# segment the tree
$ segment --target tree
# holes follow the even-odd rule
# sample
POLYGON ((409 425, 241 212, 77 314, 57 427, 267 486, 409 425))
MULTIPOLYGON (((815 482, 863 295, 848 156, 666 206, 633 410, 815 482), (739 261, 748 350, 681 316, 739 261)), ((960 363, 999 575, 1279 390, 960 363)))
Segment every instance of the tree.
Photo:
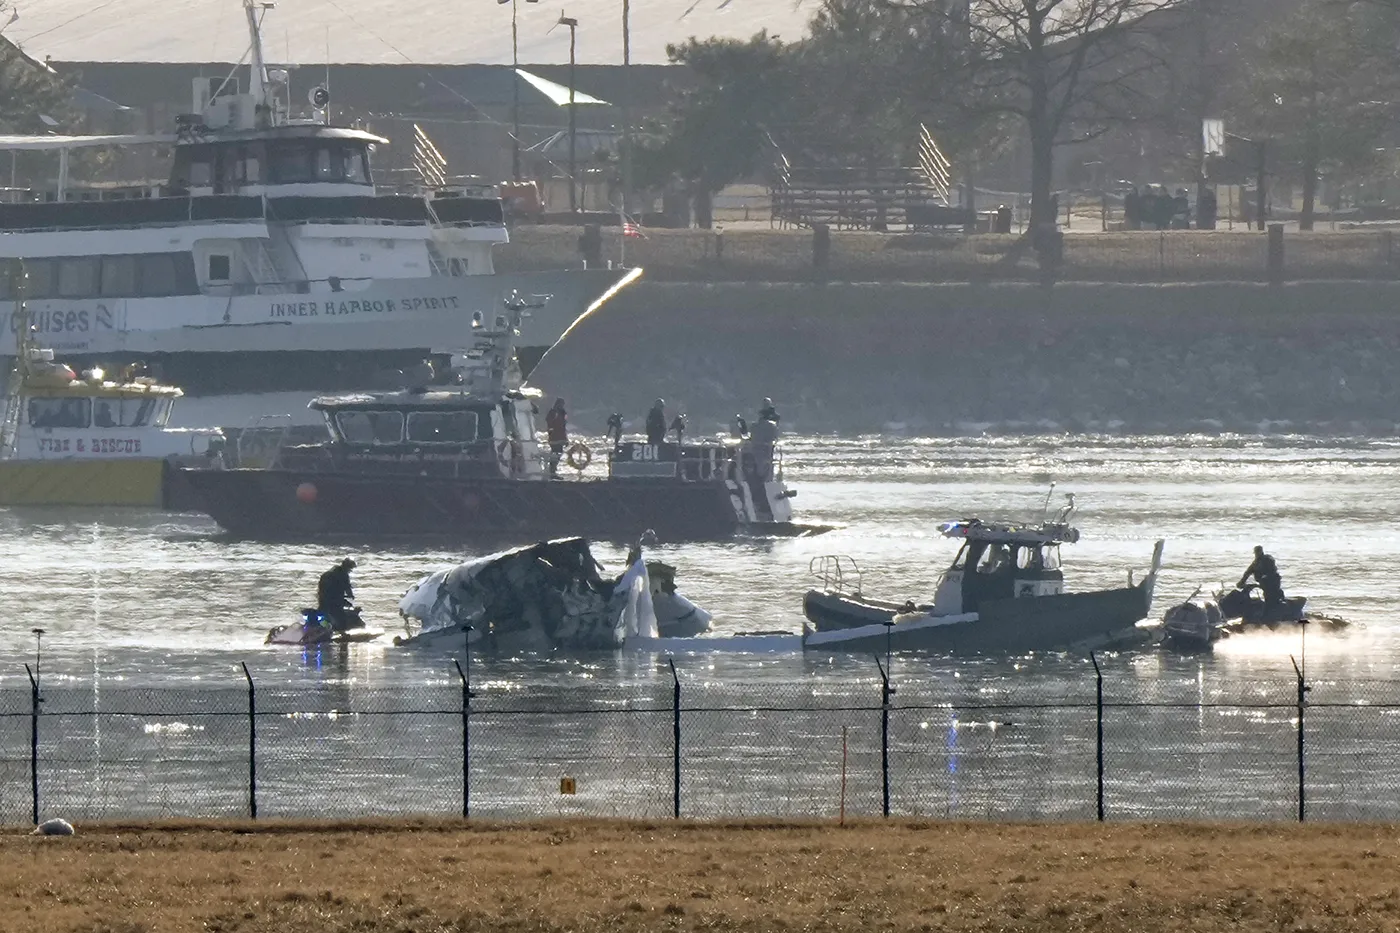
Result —
MULTIPOLYGON (((38 133, 50 128, 40 117, 48 116, 62 123, 70 123, 73 117, 71 105, 73 86, 43 64, 28 57, 12 43, 0 36, 0 131, 12 134, 38 133)), ((8 11, 8 5, 0 3, 0 15, 8 11)))
POLYGON ((658 173, 679 178, 695 201, 701 226, 709 226, 709 206, 712 196, 726 185, 752 171, 765 139, 764 127, 785 99, 787 56, 783 44, 763 31, 747 40, 719 39, 699 40, 692 38, 682 45, 667 46, 671 62, 687 66, 695 83, 675 103, 658 143, 638 147, 638 173, 655 181, 658 173))
POLYGON ((921 14, 936 26, 925 33, 937 37, 946 83, 970 106, 986 112, 1012 114, 1023 123, 1030 145, 1031 163, 1032 231, 1052 226, 1056 220, 1050 204, 1057 146, 1100 136, 1114 121, 1124 119, 1152 95, 1147 80, 1165 64, 1153 35, 1156 23, 1191 0, 887 0, 893 4, 921 14))
POLYGON ((1299 225, 1305 230, 1313 228, 1319 179, 1324 172, 1362 169, 1374 162, 1376 143, 1390 131, 1395 116, 1393 70, 1385 65, 1373 40, 1374 21, 1364 5, 1311 0, 1264 35, 1247 63, 1239 122, 1258 138, 1269 139, 1275 162, 1293 169, 1302 184, 1303 204, 1299 225))

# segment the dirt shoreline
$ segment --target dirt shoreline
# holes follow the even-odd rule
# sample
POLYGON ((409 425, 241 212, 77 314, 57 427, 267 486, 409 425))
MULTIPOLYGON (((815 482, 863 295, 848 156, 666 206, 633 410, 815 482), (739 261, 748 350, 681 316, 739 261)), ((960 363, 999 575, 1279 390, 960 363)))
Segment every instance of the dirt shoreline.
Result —
POLYGON ((506 825, 421 821, 346 823, 207 823, 80 826, 77 838, 0 837, 0 930, 71 933, 265 933, 609 930, 866 931, 988 930, 1289 931, 1395 930, 1400 924, 1400 833, 1388 825, 992 824, 864 821, 843 827, 797 823, 554 822, 506 825))

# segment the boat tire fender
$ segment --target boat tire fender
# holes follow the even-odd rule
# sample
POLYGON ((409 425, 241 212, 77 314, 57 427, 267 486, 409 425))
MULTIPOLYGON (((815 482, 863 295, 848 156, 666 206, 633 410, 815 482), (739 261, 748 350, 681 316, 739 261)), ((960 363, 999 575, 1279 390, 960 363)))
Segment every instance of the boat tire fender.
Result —
POLYGON ((583 442, 577 442, 568 449, 566 460, 569 466, 574 469, 581 472, 588 467, 592 459, 591 451, 583 442))

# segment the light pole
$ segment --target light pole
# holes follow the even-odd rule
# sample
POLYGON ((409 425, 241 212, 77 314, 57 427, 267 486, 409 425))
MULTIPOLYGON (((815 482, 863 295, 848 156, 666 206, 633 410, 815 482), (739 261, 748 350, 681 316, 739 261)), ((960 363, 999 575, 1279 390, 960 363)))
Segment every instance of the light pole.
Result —
MULTIPOLYGON (((517 16, 518 12, 518 0, 498 0, 498 4, 510 3, 512 7, 512 58, 513 64, 511 76, 512 90, 512 168, 513 178, 517 183, 521 180, 520 115, 518 36, 517 16)), ((528 3, 538 3, 540 0, 524 0, 528 3)))
POLYGON ((568 126, 569 142, 568 152, 569 200, 571 214, 577 212, 576 187, 576 115, 575 111, 576 39, 577 19, 561 14, 558 24, 570 28, 569 93, 569 122, 568 126))
POLYGON ((632 145, 630 107, 631 86, 630 81, 630 0, 622 0, 623 50, 623 62, 624 72, 621 99, 621 112, 623 123, 622 177, 622 202, 624 216, 630 209, 632 182, 632 145))

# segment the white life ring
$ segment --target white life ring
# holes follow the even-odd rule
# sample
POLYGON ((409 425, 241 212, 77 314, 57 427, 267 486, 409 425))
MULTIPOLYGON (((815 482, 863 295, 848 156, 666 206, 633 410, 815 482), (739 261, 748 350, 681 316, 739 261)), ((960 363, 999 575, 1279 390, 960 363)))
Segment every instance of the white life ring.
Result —
POLYGON ((591 462, 592 458, 591 450, 582 442, 576 442, 568 451, 566 459, 569 466, 579 471, 586 469, 591 462))

